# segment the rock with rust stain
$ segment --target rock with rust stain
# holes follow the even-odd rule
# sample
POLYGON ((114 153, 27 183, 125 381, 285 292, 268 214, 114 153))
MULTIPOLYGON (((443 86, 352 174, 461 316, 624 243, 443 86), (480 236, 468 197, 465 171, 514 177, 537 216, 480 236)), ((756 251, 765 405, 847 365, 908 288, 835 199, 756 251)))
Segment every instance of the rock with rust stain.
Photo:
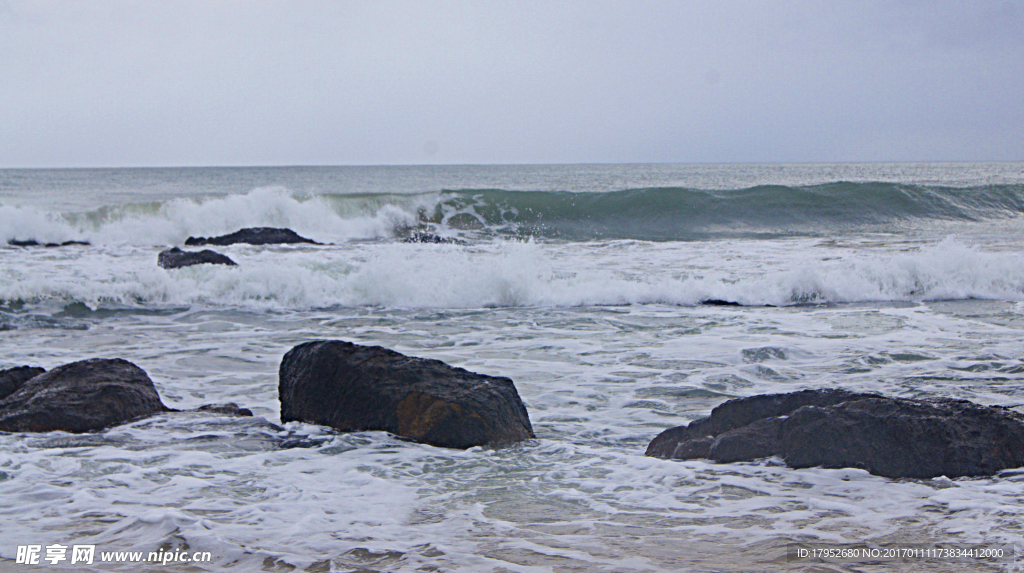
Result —
POLYGON ((434 360, 406 356, 380 346, 363 346, 341 341, 320 340, 300 344, 287 352, 281 363, 279 389, 282 422, 299 421, 330 426, 343 431, 385 431, 414 441, 442 447, 463 448, 478 446, 502 446, 534 437, 527 411, 511 379, 478 374, 434 360))

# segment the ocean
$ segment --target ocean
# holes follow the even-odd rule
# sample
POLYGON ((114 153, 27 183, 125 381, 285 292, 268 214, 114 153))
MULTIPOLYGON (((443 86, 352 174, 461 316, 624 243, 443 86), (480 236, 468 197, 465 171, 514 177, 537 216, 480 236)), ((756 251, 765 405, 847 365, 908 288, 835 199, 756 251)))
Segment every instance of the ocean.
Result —
POLYGON ((1020 571, 1024 562, 957 562, 941 559, 831 563, 789 560, 790 544, 1001 545, 1024 551, 1024 469, 985 478, 888 480, 857 469, 789 469, 778 459, 732 464, 645 458, 646 444, 662 430, 706 416, 714 406, 733 397, 831 387, 911 398, 944 396, 1024 409, 1024 163, 849 164, 424 166, 0 170, 0 369, 24 364, 50 368, 85 358, 124 358, 147 370, 167 406, 183 409, 230 401, 253 410, 253 419, 191 413, 162 415, 91 434, 0 434, 0 570, 421 572, 1020 571), (537 439, 502 449, 451 450, 406 442, 381 432, 343 434, 314 424, 280 423, 277 369, 286 350, 313 339, 336 339, 384 347, 513 380, 528 409, 537 439), (239 264, 166 270, 156 266, 157 253, 192 236, 214 236, 256 226, 287 227, 324 245, 213 247, 239 264), (32 545, 95 545, 96 563, 19 564, 18 547, 32 545), (210 553, 205 562, 156 564, 123 557, 100 562, 100 552, 210 553), (407 244, 400 239, 424 231, 465 244, 407 244), (8 245, 25 240, 90 243, 51 248, 8 245))

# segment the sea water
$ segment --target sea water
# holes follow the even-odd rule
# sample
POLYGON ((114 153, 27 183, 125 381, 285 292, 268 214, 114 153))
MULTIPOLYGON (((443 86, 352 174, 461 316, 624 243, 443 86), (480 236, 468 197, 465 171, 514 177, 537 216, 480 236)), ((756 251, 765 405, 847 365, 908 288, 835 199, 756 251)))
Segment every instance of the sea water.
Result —
POLYGON ((253 419, 193 413, 161 415, 92 434, 0 434, 0 570, 639 572, 656 571, 1020 571, 1018 563, 877 562, 819 564, 786 560, 791 543, 1004 544, 1024 552, 1024 472, 1011 470, 990 478, 892 480, 857 469, 789 469, 778 459, 732 464, 645 458, 646 444, 662 430, 703 417, 725 399, 830 386, 911 398, 944 396, 1024 409, 1024 163, 986 164, 646 165, 354 167, 0 170, 0 369, 25 364, 49 368, 90 357, 126 358, 148 371, 166 405, 180 409, 232 401, 255 412, 253 419), (280 422, 276 369, 288 348, 315 338, 382 346, 513 380, 529 411, 537 439, 502 449, 450 450, 406 442, 381 432, 341 433, 316 425, 280 422), (215 247, 239 266, 157 267, 157 253, 192 236, 213 236, 255 226, 287 227, 323 245, 215 247), (198 563, 18 564, 17 548, 32 544, 95 545, 97 552, 209 552, 211 561, 198 563), (401 239, 425 231, 463 244, 408 244, 401 239), (88 241, 89 245, 10 247, 11 241, 88 241))

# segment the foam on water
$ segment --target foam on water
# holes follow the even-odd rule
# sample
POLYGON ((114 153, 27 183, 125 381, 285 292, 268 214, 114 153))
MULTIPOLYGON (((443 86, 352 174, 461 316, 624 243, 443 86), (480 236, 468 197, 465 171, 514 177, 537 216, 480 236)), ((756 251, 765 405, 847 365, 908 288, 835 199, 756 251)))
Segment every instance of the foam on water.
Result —
POLYGON ((299 309, 365 305, 426 308, 471 308, 517 306, 562 306, 666 303, 692 306, 710 298, 750 305, 774 305, 960 299, 1024 300, 1024 255, 1011 252, 987 252, 950 238, 939 241, 856 250, 811 240, 680 243, 609 242, 580 245, 498 241, 467 247, 448 245, 356 244, 340 247, 270 247, 232 246, 219 249, 240 264, 236 267, 206 265, 170 271, 154 265, 158 249, 131 246, 71 247, 60 249, 0 249, 5 281, 0 286, 0 300, 11 301, 129 305, 191 305, 278 309, 299 309))
POLYGON ((859 470, 787 469, 776 461, 725 465, 644 458, 645 443, 661 429, 698 417, 729 396, 835 385, 907 396, 948 395, 1011 406, 1024 389, 1019 378, 993 384, 993 375, 1023 367, 1015 356, 1024 322, 1019 305, 978 301, 865 309, 849 306, 755 310, 661 306, 443 311, 380 309, 294 313, 265 317, 258 313, 181 310, 172 314, 83 317, 87 331, 31 331, 9 341, 7 360, 40 362, 40 348, 48 349, 42 365, 51 367, 79 354, 124 356, 147 368, 169 405, 180 408, 234 399, 270 421, 196 414, 169 414, 85 436, 62 434, 0 436, 0 495, 12 502, 0 511, 0 557, 11 558, 9 546, 42 542, 94 543, 110 550, 156 551, 159 547, 209 551, 217 558, 209 570, 251 570, 278 564, 341 570, 414 571, 427 567, 464 571, 677 571, 714 565, 717 570, 770 569, 789 541, 998 542, 1022 544, 1022 475, 956 480, 887 480, 859 470), (275 369, 285 349, 309 338, 341 338, 383 345, 483 372, 512 376, 530 411, 539 439, 509 449, 456 451, 406 443, 380 433, 338 434, 322 427, 293 423, 279 429, 275 369), (309 447, 282 447, 289 440, 309 447))

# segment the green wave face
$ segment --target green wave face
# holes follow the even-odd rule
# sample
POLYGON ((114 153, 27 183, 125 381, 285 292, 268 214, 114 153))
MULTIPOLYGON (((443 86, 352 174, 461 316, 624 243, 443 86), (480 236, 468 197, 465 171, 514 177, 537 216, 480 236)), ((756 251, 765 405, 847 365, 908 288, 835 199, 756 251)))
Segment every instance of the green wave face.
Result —
POLYGON ((964 188, 918 186, 901 184, 840 182, 807 187, 759 186, 739 190, 715 191, 681 188, 649 188, 597 193, 543 192, 492 190, 453 190, 443 192, 433 210, 420 210, 422 221, 455 230, 483 231, 575 240, 609 239, 666 240, 691 240, 724 235, 816 234, 839 228, 874 226, 882 230, 887 226, 915 220, 977 220, 1018 216, 1024 212, 1024 185, 1004 185, 964 188))

